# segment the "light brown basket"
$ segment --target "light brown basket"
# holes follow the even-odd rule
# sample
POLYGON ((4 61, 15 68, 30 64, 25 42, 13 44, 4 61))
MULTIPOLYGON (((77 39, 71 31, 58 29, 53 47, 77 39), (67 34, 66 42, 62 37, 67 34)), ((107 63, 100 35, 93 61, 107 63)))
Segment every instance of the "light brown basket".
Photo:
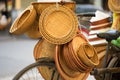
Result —
POLYGON ((33 24, 32 26, 25 34, 29 37, 33 39, 38 39, 42 37, 41 33, 40 35, 39 26, 39 21, 36 19, 33 24))
MULTIPOLYGON (((52 5, 53 5, 57 4, 56 2, 33 2, 32 4, 36 10, 37 14, 39 14, 39 16, 42 12, 43 11, 48 7, 52 5)), ((69 8, 74 11, 75 9, 75 2, 65 2, 63 5, 69 8)), ((60 4, 62 3, 59 2, 57 3, 60 4)))
POLYGON ((99 60, 97 54, 97 53, 94 48, 94 47, 87 43, 83 43, 82 45, 81 43, 78 53, 78 55, 82 62, 88 66, 93 67, 99 64, 99 60))
MULTIPOLYGON (((55 54, 54 55, 55 51, 55 46, 57 45, 52 44, 47 42, 46 40, 42 39, 43 40, 39 40, 37 44, 35 45, 34 50, 34 56, 35 60, 38 60, 39 58, 46 57, 51 58, 49 59, 54 60, 54 58, 53 58, 55 54)), ((43 66, 42 68, 42 66, 38 68, 39 71, 42 76, 45 80, 47 80, 51 79, 51 76, 55 68, 51 68, 50 70, 49 66, 43 66)), ((58 73, 56 70, 55 75, 53 80, 57 80, 58 73)))
POLYGON ((49 7, 44 10, 41 15, 39 22, 39 26, 40 32, 44 39, 45 39, 51 43, 56 44, 64 44, 70 41, 76 34, 78 27, 78 20, 74 12, 68 8, 64 6, 58 5, 56 8, 56 5, 53 5, 49 7))
POLYGON ((80 74, 74 77, 67 75, 69 74, 73 74, 71 73, 75 74, 74 73, 69 67, 68 68, 64 60, 62 55, 63 53, 63 49, 61 49, 61 46, 56 46, 56 52, 55 57, 55 61, 57 69, 58 70, 60 74, 63 79, 64 80, 86 80, 87 76, 88 78, 89 72, 87 73, 78 73, 80 74))
POLYGON ((120 13, 120 0, 108 0, 108 6, 111 11, 115 13, 120 13))
POLYGON ((29 6, 22 12, 20 16, 18 16, 12 25, 9 31, 10 33, 14 34, 19 35, 24 33, 32 27, 32 23, 33 24, 36 17, 36 12, 33 6, 31 5, 29 6))

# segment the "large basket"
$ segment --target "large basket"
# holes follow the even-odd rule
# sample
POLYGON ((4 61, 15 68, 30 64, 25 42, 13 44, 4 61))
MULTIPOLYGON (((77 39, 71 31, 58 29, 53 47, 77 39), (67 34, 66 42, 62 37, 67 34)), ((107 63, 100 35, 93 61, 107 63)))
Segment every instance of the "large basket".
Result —
MULTIPOLYGON (((34 56, 35 60, 39 60, 39 58, 45 57, 49 57, 52 61, 53 60, 55 59, 53 58, 55 54, 54 55, 55 51, 55 47, 56 45, 50 43, 43 39, 41 41, 40 39, 36 45, 35 44, 34 51, 34 56)), ((45 80, 47 80, 51 79, 52 75, 52 73, 53 73, 55 68, 51 68, 48 66, 42 66, 44 67, 40 66, 42 67, 38 67, 38 69, 40 73, 45 80)), ((57 80, 58 74, 57 70, 54 75, 54 76, 53 80, 57 80)))
MULTIPOLYGON (((55 5, 60 4, 62 3, 58 2, 33 2, 32 4, 36 10, 37 14, 39 14, 39 16, 42 12, 43 11, 48 7, 52 5, 53 5, 57 4, 55 5)), ((63 5, 69 8, 74 11, 75 9, 75 2, 65 2, 63 5)))
POLYGON ((62 5, 57 5, 59 6, 53 5, 49 7, 44 10, 41 15, 39 22, 39 26, 40 32, 44 39, 45 39, 51 43, 56 44, 64 44, 70 41, 76 34, 78 27, 78 20, 74 12, 67 7, 66 7, 62 5))

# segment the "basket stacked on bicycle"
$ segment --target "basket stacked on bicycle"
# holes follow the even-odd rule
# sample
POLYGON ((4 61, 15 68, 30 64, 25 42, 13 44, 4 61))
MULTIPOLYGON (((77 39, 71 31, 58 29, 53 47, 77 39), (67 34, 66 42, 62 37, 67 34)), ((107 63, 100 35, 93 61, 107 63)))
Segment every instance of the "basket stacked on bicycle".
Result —
POLYGON ((89 75, 91 71, 95 66, 99 64, 99 60, 97 54, 97 53, 93 46, 89 44, 89 42, 84 35, 83 35, 78 26, 78 20, 76 15, 74 11, 75 9, 75 2, 45 2, 47 3, 42 2, 40 3, 32 3, 27 9, 23 11, 22 15, 16 19, 12 26, 10 30, 10 33, 17 34, 17 35, 24 34, 28 35, 31 38, 38 38, 40 39, 36 45, 34 49, 34 57, 37 62, 40 59, 38 58, 48 57, 54 61, 55 62, 55 66, 54 68, 46 67, 38 67, 38 69, 40 73, 45 80, 47 80, 51 79, 51 74, 52 76, 54 72, 54 75, 53 80, 57 80, 58 78, 61 80, 86 80, 89 75), (60 75, 59 77, 57 76, 60 75))

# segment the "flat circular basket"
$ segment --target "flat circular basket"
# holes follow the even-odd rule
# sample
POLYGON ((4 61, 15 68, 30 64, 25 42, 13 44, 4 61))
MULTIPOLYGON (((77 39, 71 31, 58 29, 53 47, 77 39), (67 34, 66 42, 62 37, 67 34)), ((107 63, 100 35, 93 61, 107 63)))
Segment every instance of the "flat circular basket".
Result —
POLYGON ((116 13, 120 13, 120 0, 108 0, 108 6, 111 11, 116 13))
POLYGON ((29 6, 22 12, 20 16, 18 16, 12 25, 9 31, 10 33, 18 35, 25 33, 28 29, 29 30, 32 25, 33 24, 36 17, 36 12, 33 6, 31 5, 29 6))
POLYGON ((47 8, 43 11, 39 20, 39 26, 40 32, 44 39, 45 39, 51 43, 56 44, 64 44, 70 41, 76 34, 78 27, 78 20, 74 12, 68 8, 64 6, 60 5, 56 6, 57 5, 52 5, 54 6, 51 6, 47 8))
MULTIPOLYGON (((39 40, 37 44, 35 45, 34 50, 34 57, 36 61, 40 58, 45 57, 47 57, 53 60, 54 58, 53 59, 54 55, 55 51, 54 52, 55 48, 55 45, 50 43, 45 40, 41 39, 43 40, 39 40)), ((51 68, 48 66, 40 66, 42 67, 38 67, 38 69, 40 73, 45 80, 50 80, 52 76, 52 74, 55 70, 55 68, 51 68)), ((58 74, 57 70, 54 75, 54 76, 53 80, 57 80, 58 74)))

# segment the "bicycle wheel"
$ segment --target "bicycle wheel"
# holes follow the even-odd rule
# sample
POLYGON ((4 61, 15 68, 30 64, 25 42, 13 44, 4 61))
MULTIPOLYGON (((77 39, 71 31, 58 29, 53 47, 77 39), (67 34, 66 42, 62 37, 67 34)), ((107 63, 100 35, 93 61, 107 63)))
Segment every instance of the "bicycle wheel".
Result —
MULTIPOLYGON (((13 79, 14 80, 42 80, 42 78, 39 72, 38 68, 42 66, 49 66, 50 68, 54 68, 55 66, 55 65, 54 61, 53 61, 48 58, 40 58, 38 61, 29 65, 20 71, 13 79)), ((52 80, 52 79, 53 78, 51 74, 51 79, 52 80)), ((43 78, 43 80, 44 80, 44 79, 43 78)))
MULTIPOLYGON (((107 68, 112 68, 117 66, 118 62, 119 62, 118 57, 117 58, 116 56, 112 58, 109 63, 107 68)), ((114 74, 111 73, 106 73, 104 79, 105 80, 114 80, 112 75, 114 74)))

